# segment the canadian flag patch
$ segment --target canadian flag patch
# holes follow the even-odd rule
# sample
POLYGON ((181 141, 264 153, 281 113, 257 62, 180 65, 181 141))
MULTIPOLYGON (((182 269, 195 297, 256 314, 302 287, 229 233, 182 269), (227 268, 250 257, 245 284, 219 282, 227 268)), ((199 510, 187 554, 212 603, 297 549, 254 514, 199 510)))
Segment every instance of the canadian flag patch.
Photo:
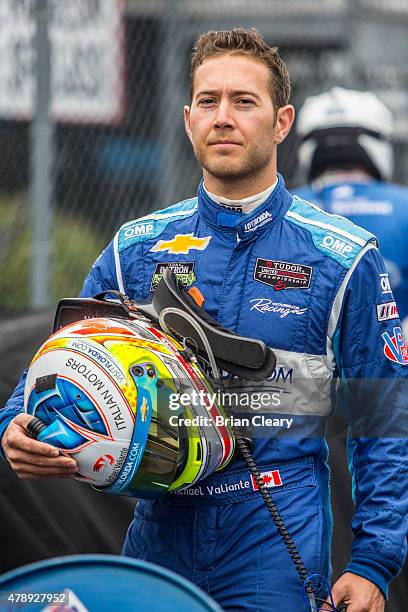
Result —
MULTIPOLYGON (((263 482, 267 488, 277 487, 278 486, 282 486, 282 482, 279 470, 271 470, 273 471, 262 472, 260 474, 263 482)), ((251 478, 253 490, 259 490, 258 486, 252 474, 251 473, 251 478)))

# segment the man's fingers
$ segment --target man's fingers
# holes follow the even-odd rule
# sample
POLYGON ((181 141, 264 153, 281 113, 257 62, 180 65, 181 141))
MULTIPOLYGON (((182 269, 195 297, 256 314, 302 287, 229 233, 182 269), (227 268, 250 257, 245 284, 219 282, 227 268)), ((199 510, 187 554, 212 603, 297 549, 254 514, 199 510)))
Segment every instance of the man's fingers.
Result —
POLYGON ((33 417, 27 414, 20 414, 15 417, 6 430, 3 439, 3 447, 6 457, 12 468, 20 479, 29 479, 33 480, 57 478, 74 478, 78 467, 76 462, 73 458, 62 455, 59 450, 50 445, 31 438, 26 428, 33 417))
POLYGON ((13 423, 22 426, 20 427, 26 428, 28 424, 34 417, 31 415, 27 413, 22 412, 18 414, 17 414, 15 418, 13 419, 13 423))
POLYGON ((9 448, 18 449, 29 453, 33 455, 52 457, 58 457, 59 453, 58 449, 57 449, 51 445, 41 442, 31 438, 26 434, 21 432, 13 432, 11 431, 8 436, 7 441, 9 448))
POLYGON ((322 610, 326 610, 331 611, 333 608, 333 603, 337 612, 349 612, 349 609, 346 603, 343 602, 342 598, 336 600, 336 599, 333 595, 333 602, 331 601, 329 597, 325 600, 326 607, 322 608, 322 610))
MULTIPOLYGON (((342 610, 348 610, 347 605, 348 594, 347 590, 341 587, 341 585, 335 584, 331 592, 334 604, 336 608, 339 612, 342 610)), ((326 603, 333 605, 329 596, 326 600, 326 603)))
POLYGON ((43 443, 31 438, 26 428, 28 424, 33 418, 31 415, 25 414, 19 414, 12 421, 6 431, 4 445, 9 448, 19 449, 24 450, 32 454, 43 455, 51 457, 57 457, 59 453, 58 449, 49 444, 43 443))
POLYGON ((347 605, 347 612, 384 612, 384 598, 379 588, 373 583, 367 579, 346 571, 338 580, 333 587, 332 592, 335 605, 337 609, 341 609, 342 603, 347 605))
POLYGON ((8 453, 8 460, 15 466, 20 466, 25 464, 30 465, 36 468, 55 469, 59 469, 59 470, 67 468, 73 469, 77 469, 77 464, 74 459, 64 456, 50 457, 38 455, 23 451, 14 449, 10 449, 8 453))
POLYGON ((75 463, 74 464, 60 465, 42 466, 34 465, 31 461, 29 462, 19 461, 21 462, 14 462, 15 470, 19 473, 27 473, 39 475, 47 475, 64 474, 71 473, 75 474, 78 469, 75 463))

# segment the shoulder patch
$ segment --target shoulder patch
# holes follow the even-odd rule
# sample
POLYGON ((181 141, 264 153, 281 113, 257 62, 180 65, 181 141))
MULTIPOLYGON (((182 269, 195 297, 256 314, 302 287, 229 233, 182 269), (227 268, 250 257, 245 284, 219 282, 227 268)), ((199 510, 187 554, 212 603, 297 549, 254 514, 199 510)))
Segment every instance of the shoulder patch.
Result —
POLYGON ((156 238, 164 231, 168 224, 191 216, 197 209, 197 198, 192 198, 171 206, 167 208, 147 215, 138 219, 125 223, 120 229, 118 233, 118 251, 121 252, 133 245, 147 240, 156 238))
POLYGON ((309 231, 311 235, 316 248, 339 263, 346 268, 350 268, 357 255, 368 242, 377 242, 374 235, 341 216, 330 214, 313 204, 294 196, 292 203, 286 215, 288 221, 309 231))

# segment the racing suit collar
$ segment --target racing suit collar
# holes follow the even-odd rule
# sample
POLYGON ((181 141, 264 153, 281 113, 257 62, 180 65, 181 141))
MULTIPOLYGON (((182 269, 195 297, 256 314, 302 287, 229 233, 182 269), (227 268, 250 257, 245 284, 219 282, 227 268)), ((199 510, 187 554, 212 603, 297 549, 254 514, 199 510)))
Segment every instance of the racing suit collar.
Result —
POLYGON ((278 181, 275 188, 265 202, 248 214, 226 209, 213 201, 206 192, 201 181, 198 194, 198 212, 205 222, 219 231, 233 233, 237 235, 240 240, 249 240, 255 237, 262 232, 279 222, 286 213, 291 203, 292 199, 286 190, 282 176, 278 174, 278 181))

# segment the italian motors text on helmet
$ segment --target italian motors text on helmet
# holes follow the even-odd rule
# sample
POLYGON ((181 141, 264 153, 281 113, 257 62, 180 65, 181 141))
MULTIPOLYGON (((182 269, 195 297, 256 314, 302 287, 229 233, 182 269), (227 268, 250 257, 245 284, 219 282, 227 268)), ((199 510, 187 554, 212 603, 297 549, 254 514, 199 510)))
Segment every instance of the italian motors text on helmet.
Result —
POLYGON ((101 318, 92 318, 67 325, 51 336, 36 353, 28 371, 25 389, 25 410, 40 420, 42 427, 38 439, 56 446, 62 453, 75 457, 79 467, 77 479, 109 492, 148 498, 159 497, 168 491, 183 489, 228 464, 234 453, 234 439, 228 425, 215 426, 224 410, 215 402, 207 399, 214 395, 208 381, 194 359, 185 359, 182 345, 145 319, 130 320, 101 318), (172 399, 183 394, 191 398, 200 394, 202 402, 177 404, 172 399), (205 416, 205 426, 200 426, 205 416))

